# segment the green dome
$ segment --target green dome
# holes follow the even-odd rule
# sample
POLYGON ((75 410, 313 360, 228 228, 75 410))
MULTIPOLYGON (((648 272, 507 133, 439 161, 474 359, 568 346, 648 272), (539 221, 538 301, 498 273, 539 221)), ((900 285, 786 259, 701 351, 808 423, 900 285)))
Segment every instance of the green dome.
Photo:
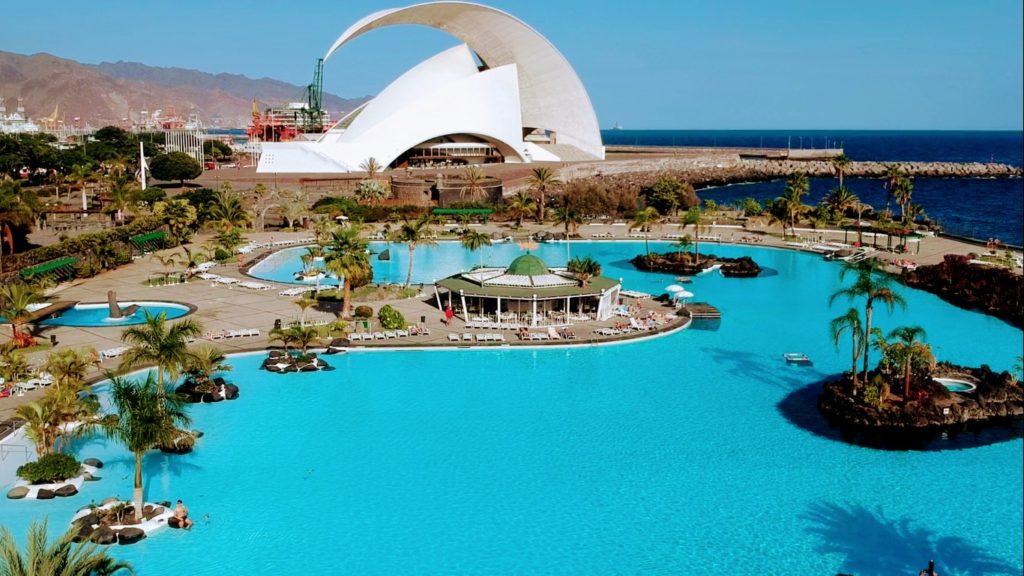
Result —
POLYGON ((506 274, 513 275, 522 275, 533 276, 549 274, 549 270, 544 262, 536 256, 531 254, 525 254, 514 259, 506 270, 506 274))

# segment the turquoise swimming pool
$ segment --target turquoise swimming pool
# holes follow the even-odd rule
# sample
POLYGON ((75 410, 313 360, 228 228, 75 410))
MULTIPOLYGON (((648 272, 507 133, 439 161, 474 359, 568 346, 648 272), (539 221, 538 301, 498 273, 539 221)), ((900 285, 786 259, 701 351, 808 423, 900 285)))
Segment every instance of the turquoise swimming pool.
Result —
POLYGON ((57 317, 44 320, 39 324, 50 326, 99 327, 115 327, 140 324, 144 323, 146 310, 154 316, 164 312, 169 320, 184 316, 190 312, 190 308, 184 305, 168 302, 133 302, 119 302, 119 306, 123 309, 135 305, 140 307, 132 314, 116 319, 110 317, 110 311, 108 303, 84 304, 78 304, 71 308, 64 311, 57 317))
MULTIPOLYGON (((146 484, 150 500, 183 498, 198 523, 193 532, 169 531, 112 552, 135 563, 140 573, 252 574, 636 574, 915 574, 933 557, 942 574, 1018 574, 1022 571, 1024 441, 1017 439, 972 446, 962 438, 936 443, 926 451, 891 452, 849 445, 792 423, 781 404, 848 365, 849 349, 833 349, 826 324, 846 306, 827 307, 828 296, 837 285, 836 266, 811 255, 751 247, 701 246, 722 255, 748 254, 779 274, 744 281, 710 274, 697 277, 686 288, 723 311, 719 330, 688 330, 654 340, 594 348, 365 352, 332 357, 333 372, 274 375, 257 370, 261 355, 234 357, 227 378, 241 385, 241 398, 233 403, 193 406, 194 426, 207 432, 194 453, 186 456, 146 455, 146 484), (798 349, 814 359, 813 367, 790 368, 780 355, 798 349), (947 499, 950 477, 966 487, 947 499)), ((876 320, 884 330, 907 323, 922 324, 940 359, 1008 369, 1024 344, 1023 332, 992 318, 955 308, 928 294, 904 289, 909 309, 893 318, 877 309, 876 320)), ((104 459, 103 477, 72 498, 45 502, 0 501, 0 520, 22 539, 29 519, 49 515, 53 531, 61 530, 78 507, 113 494, 130 496, 132 457, 119 447, 96 440, 81 443, 79 454, 104 459)), ((672 282, 670 275, 637 273, 627 262, 644 244, 574 243, 573 254, 592 254, 629 288, 657 292, 672 282)), ((480 258, 449 245, 417 250, 417 269, 427 278, 480 258)), ((564 244, 538 248, 549 263, 558 265, 564 244)), ((812 398, 804 407, 808 420, 816 417, 812 398)))

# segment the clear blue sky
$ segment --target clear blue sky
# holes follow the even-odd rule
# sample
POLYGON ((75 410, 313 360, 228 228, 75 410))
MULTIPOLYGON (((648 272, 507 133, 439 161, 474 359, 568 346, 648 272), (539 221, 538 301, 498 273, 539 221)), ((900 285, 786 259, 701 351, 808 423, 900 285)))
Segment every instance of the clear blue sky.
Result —
MULTIPOLYGON (((574 66, 589 91, 602 127, 618 121, 628 128, 732 129, 1022 129, 1022 4, 1020 0, 915 0, 842 2, 789 0, 774 1, 614 0, 493 0, 490 4, 523 19, 553 42, 574 66)), ((13 18, 0 37, 0 50, 22 53, 44 52, 89 63, 121 60, 275 78, 299 84, 309 83, 315 61, 350 23, 376 10, 415 3, 386 0, 272 1, 36 0, 9 6, 6 15, 13 18)), ((375 93, 406 69, 457 41, 441 32, 418 27, 398 27, 374 31, 348 44, 326 64, 325 90, 348 97, 375 93)))

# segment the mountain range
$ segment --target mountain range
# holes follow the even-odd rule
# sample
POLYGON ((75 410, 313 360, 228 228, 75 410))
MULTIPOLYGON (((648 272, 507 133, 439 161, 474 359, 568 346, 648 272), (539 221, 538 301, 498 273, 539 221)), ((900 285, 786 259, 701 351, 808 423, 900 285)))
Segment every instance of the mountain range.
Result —
MULTIPOLYGON (((26 55, 0 51, 0 97, 5 98, 8 114, 15 110, 18 98, 22 98, 27 116, 36 119, 52 116, 56 107, 60 118, 69 124, 76 118, 95 127, 122 124, 128 119, 137 120, 141 110, 162 110, 163 116, 170 116, 172 109, 183 118, 194 111, 206 126, 243 127, 250 123, 253 98, 261 111, 265 108, 303 100, 305 87, 268 78, 254 79, 235 74, 214 74, 182 68, 155 67, 129 62, 86 64, 42 53, 26 55)), ((323 104, 333 119, 367 101, 369 97, 348 99, 324 92, 323 104)))

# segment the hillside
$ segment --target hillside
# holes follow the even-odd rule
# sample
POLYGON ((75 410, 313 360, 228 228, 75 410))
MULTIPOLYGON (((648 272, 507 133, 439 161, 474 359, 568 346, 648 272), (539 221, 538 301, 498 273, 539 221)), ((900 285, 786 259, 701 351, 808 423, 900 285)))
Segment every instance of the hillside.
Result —
MULTIPOLYGON (((260 108, 302 98, 303 87, 265 78, 259 80, 231 74, 214 74, 175 68, 159 68, 124 62, 87 65, 46 54, 23 55, 0 51, 0 96, 5 97, 8 111, 13 111, 18 97, 23 97, 27 114, 33 118, 49 116, 58 104, 62 115, 67 122, 78 116, 94 126, 118 123, 141 110, 167 109, 173 106, 182 116, 194 110, 207 125, 218 117, 222 127, 243 127, 249 123, 252 98, 257 98, 260 108)), ((367 98, 349 100, 325 93, 325 106, 336 119, 340 111, 349 111, 367 98)))

